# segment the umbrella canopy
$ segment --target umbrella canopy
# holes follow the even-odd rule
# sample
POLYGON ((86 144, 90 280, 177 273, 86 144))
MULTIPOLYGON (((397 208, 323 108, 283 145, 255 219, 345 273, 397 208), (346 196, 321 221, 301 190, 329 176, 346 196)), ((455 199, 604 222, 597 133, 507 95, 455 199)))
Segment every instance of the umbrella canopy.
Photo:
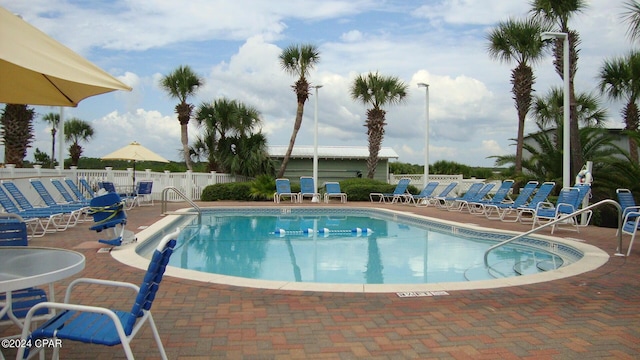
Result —
POLYGON ((109 154, 102 157, 103 160, 119 160, 142 161, 151 161, 168 163, 169 161, 138 143, 134 141, 128 145, 125 146, 109 154))
POLYGON ((61 106, 76 106, 82 100, 88 97, 117 90, 130 90, 132 89, 95 65, 7 10, 0 6, 0 103, 61 106))
POLYGON ((168 163, 169 161, 138 143, 134 141, 128 145, 125 146, 107 155, 102 157, 101 159, 106 160, 126 160, 133 161, 133 183, 135 186, 135 161, 150 161, 168 163))

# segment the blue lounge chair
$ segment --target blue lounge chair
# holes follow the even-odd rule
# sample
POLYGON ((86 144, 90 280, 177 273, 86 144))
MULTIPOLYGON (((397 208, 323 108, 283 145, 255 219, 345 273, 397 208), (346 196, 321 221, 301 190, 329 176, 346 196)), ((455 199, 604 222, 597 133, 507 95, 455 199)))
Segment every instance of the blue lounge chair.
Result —
POLYGON ((98 232, 109 229, 113 232, 113 239, 103 239, 97 240, 101 243, 114 246, 120 246, 123 242, 125 227, 127 220, 125 209, 125 203, 117 193, 107 193, 107 194, 93 198, 90 203, 89 214, 92 215, 95 224, 89 229, 98 232))
POLYGON ((468 189, 462 196, 454 197, 436 197, 437 202, 435 203, 438 208, 443 209, 448 209, 455 206, 457 201, 467 201, 475 198, 480 190, 483 188, 484 184, 480 182, 476 182, 471 185, 468 189))
MULTIPOLYGON (((78 200, 78 202, 82 202, 89 203, 90 199, 85 196, 77 185, 71 179, 65 178, 64 180, 67 185, 67 186, 72 192, 78 200)), ((96 196, 91 196, 91 198, 95 197, 96 196)))
POLYGON ((92 198, 96 197, 96 195, 93 189, 89 184, 87 180, 83 178, 79 179, 80 184, 83 188, 86 193, 89 194, 89 197, 92 198))
MULTIPOLYGON (((627 251, 626 256, 629 256, 637 233, 640 227, 640 211, 635 211, 631 210, 633 211, 628 211, 623 219, 623 222, 621 230, 623 234, 631 235, 629 246, 627 251)), ((618 249, 619 252, 622 252, 622 249, 618 249)))
POLYGON ((420 201, 427 201, 427 198, 431 197, 438 186, 440 182, 434 181, 433 182, 429 182, 422 190, 419 194, 415 195, 413 195, 409 198, 408 196, 408 202, 415 204, 420 201))
POLYGON ((324 202, 327 203, 329 202, 330 198, 339 198, 342 204, 347 202, 347 194, 341 191, 340 184, 337 182, 326 182, 325 187, 324 202))
POLYGON ((64 222, 63 213, 59 211, 54 211, 45 208, 39 209, 34 208, 29 210, 23 210, 19 209, 9 196, 3 187, 0 185, 0 204, 7 213, 17 215, 24 219, 30 230, 33 237, 39 237, 43 236, 48 232, 53 232, 66 229, 62 225, 64 222))
POLYGON ((51 179, 52 184, 60 194, 67 203, 72 204, 78 204, 86 207, 89 203, 87 199, 75 197, 69 192, 62 182, 58 179, 51 179))
POLYGON ((517 214, 517 209, 520 207, 525 206, 536 189, 538 185, 538 181, 529 181, 522 189, 514 201, 488 204, 484 204, 484 215, 489 219, 495 219, 504 220, 506 216, 513 212, 517 214))
POLYGON ((411 195, 407 191, 408 186, 410 182, 410 178, 401 178, 395 188, 393 193, 370 193, 370 201, 374 203, 374 198, 378 202, 391 203, 395 203, 399 201, 404 202, 408 199, 408 195, 411 195))
POLYGON ((495 183, 488 183, 483 185, 481 189, 474 195, 469 198, 470 199, 465 199, 457 200, 452 208, 448 209, 451 211, 461 211, 466 208, 470 213, 469 202, 477 202, 481 201, 486 200, 486 198, 489 194, 491 190, 495 187, 495 183))
POLYGON ((87 205, 72 203, 58 203, 49 192, 41 181, 37 179, 30 179, 29 181, 40 197, 48 208, 58 208, 66 212, 70 212, 84 208, 87 205))
POLYGON ((514 180, 504 180, 494 195, 490 199, 486 200, 482 200, 474 202, 469 203, 469 209, 470 213, 477 214, 483 214, 485 210, 485 206, 493 204, 499 204, 507 202, 513 202, 513 200, 509 199, 508 196, 514 184, 514 180))
POLYGON ((439 199, 445 198, 448 197, 451 192, 452 191, 457 187, 458 183, 459 182, 451 182, 437 195, 435 196, 425 197, 422 201, 416 202, 416 206, 424 206, 435 205, 439 203, 439 199))
POLYGON ((289 198, 293 202, 298 202, 298 193, 292 193, 289 179, 284 178, 280 178, 276 180, 276 191, 274 194, 274 202, 279 203, 284 198, 289 198))
MULTIPOLYGON (((527 204, 520 207, 516 209, 517 214, 515 220, 510 220, 513 222, 517 221, 524 222, 528 217, 533 221, 533 216, 539 203, 546 201, 555 186, 555 182, 545 182, 540 186, 531 199, 527 204), (531 216, 522 216, 527 214, 531 216)), ((511 221, 509 220, 501 219, 504 221, 511 221)))
MULTIPOLYGON (((4 293, 0 294, 0 309, 0 325, 12 324, 17 320, 25 318, 30 308, 38 303, 47 301, 47 297, 46 292, 41 288, 31 287, 10 292, 10 298, 8 293, 4 293), (6 305, 8 301, 11 301, 11 312, 7 311, 10 309, 6 305)), ((9 214, 0 214, 0 248, 3 246, 28 246, 28 242, 27 225, 20 216, 9 214)), ((33 313, 40 321, 49 318, 50 312, 45 308, 33 313)), ((53 291, 53 286, 51 283, 48 290, 53 291)))
MULTIPOLYGON (((578 209, 579 205, 580 191, 577 187, 570 187, 561 189, 555 205, 549 202, 545 201, 538 203, 533 214, 532 228, 534 228, 538 225, 542 225, 546 222, 549 222, 558 219, 574 212, 578 209)), ((577 223, 575 218, 570 218, 566 220, 577 228, 577 223)), ((554 232, 556 225, 552 225, 551 233, 554 232)))
MULTIPOLYGON (((110 346, 121 344, 128 359, 134 359, 130 343, 144 324, 148 321, 162 359, 168 359, 150 310, 152 306, 171 255, 176 244, 179 233, 179 229, 167 235, 160 241, 153 254, 146 273, 140 286, 128 283, 108 280, 82 278, 74 280, 67 289, 64 303, 46 302, 35 305, 27 315, 21 338, 23 344, 38 344, 37 339, 47 339, 56 338, 62 340, 66 347, 72 341, 110 346), (115 310, 95 305, 79 305, 70 303, 72 293, 74 289, 83 284, 92 284, 92 286, 107 286, 113 288, 124 288, 138 292, 130 311, 115 310), (31 332, 32 314, 41 308, 49 308, 62 310, 52 318, 31 332)), ((31 350, 38 351, 38 348, 22 347, 18 350, 17 358, 26 358, 31 350)), ((59 348, 55 348, 53 356, 57 358, 59 348)))
POLYGON ((304 176, 300 178, 300 184, 301 190, 298 195, 298 199, 301 203, 305 197, 309 197, 313 201, 315 197, 315 202, 319 202, 320 196, 316 189, 313 177, 304 176))
POLYGON ((636 205, 635 199, 633 195, 629 189, 621 188, 616 190, 616 194, 620 205, 623 210, 622 218, 626 217, 627 213, 632 212, 636 212, 640 211, 640 206, 636 205))

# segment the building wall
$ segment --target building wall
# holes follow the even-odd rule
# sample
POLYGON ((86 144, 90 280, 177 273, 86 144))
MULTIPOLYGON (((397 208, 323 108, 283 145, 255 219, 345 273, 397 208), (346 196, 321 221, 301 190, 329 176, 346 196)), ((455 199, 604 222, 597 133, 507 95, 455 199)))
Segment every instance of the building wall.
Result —
MULTIPOLYGON (((339 181, 350 178, 355 178, 359 176, 366 177, 367 171, 366 159, 318 159, 318 184, 321 188, 324 182, 335 181, 339 181)), ((313 159, 291 158, 286 169, 284 176, 294 181, 299 181, 300 176, 313 176, 313 159)), ((376 171, 374 179, 387 182, 388 178, 388 159, 380 159, 376 171)))

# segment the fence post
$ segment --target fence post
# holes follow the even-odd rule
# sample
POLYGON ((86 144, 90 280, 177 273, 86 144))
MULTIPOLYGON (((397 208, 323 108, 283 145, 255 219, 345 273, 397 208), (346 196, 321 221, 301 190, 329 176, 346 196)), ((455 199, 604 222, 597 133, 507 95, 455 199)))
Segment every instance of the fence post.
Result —
POLYGON ((185 174, 185 194, 189 200, 193 200, 193 183, 192 172, 191 170, 187 170, 185 174))
POLYGON ((108 181, 113 182, 114 177, 113 172, 113 167, 105 167, 106 172, 106 181, 108 181))
POLYGON ((75 182, 77 183, 78 175, 78 167, 76 166, 71 166, 70 168, 71 174, 70 178, 75 182))

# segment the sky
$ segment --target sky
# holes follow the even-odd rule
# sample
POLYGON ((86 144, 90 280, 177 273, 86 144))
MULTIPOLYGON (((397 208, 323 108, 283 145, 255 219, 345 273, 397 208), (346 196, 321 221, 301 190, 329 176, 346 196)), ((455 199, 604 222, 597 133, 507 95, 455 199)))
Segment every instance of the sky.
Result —
MULTIPOLYGON (((98 1, 72 0, 0 0, 0 5, 67 46, 133 88, 131 92, 118 91, 85 99, 75 108, 64 108, 64 119, 76 117, 91 123, 96 135, 83 146, 83 157, 101 157, 135 140, 169 160, 181 161, 180 127, 174 110, 177 100, 170 98, 159 86, 160 79, 181 65, 189 65, 205 82, 189 102, 197 106, 223 97, 239 100, 261 112, 262 130, 271 145, 287 145, 292 132, 296 109, 296 98, 291 86, 297 79, 282 70, 278 58, 283 48, 293 44, 314 44, 320 51, 320 61, 307 77, 312 85, 322 85, 316 98, 314 89, 306 105, 302 126, 296 140, 298 145, 313 145, 314 111, 317 101, 319 146, 367 146, 366 106, 349 98, 349 88, 357 75, 376 71, 385 76, 396 76, 409 86, 404 103, 386 107, 386 132, 382 146, 394 148, 402 163, 425 164, 425 118, 426 92, 417 83, 429 83, 429 163, 444 160, 474 166, 494 166, 493 156, 515 153, 517 118, 511 91, 510 76, 514 64, 501 63, 489 57, 487 35, 500 21, 527 16, 531 7, 528 0, 193 0, 187 2, 166 0, 120 0, 98 1)), ((581 35, 580 54, 575 82, 576 92, 597 92, 597 75, 604 60, 626 54, 633 46, 627 35, 628 24, 623 20, 624 0, 586 0, 588 7, 569 22, 581 35)), ((550 54, 534 65, 536 95, 544 96, 552 86, 562 87, 562 80, 553 70, 552 58, 550 54)), ((35 147, 50 154, 51 144, 50 128, 40 118, 50 112, 59 112, 59 108, 36 106, 35 139, 26 159, 32 160, 35 147)), ((620 104, 603 98, 602 104, 608 111, 607 127, 621 129, 620 104)), ((201 130, 191 121, 188 137, 192 142, 201 130)), ((536 131, 534 121, 527 119, 525 133, 536 131)))

